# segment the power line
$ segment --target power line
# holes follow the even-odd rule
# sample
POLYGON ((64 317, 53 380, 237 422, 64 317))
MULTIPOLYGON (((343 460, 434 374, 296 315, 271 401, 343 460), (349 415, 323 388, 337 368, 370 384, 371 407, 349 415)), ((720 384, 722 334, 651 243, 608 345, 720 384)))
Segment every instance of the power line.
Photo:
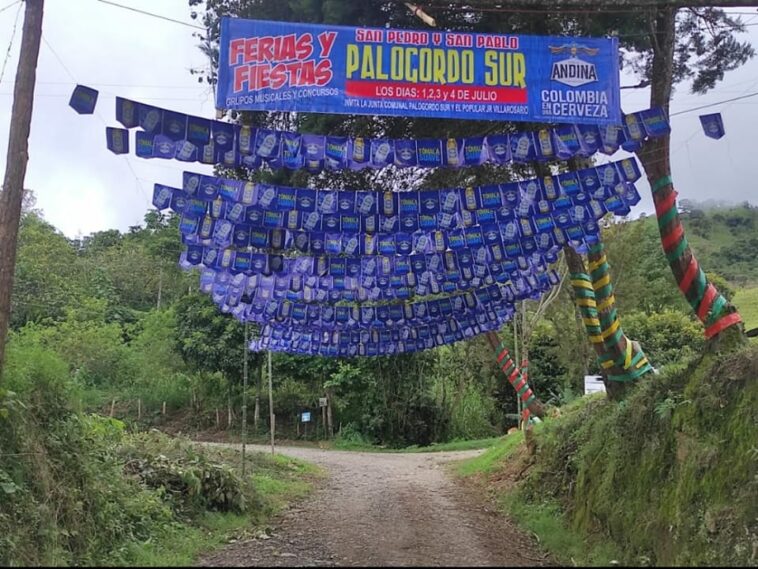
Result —
MULTIPOLYGON (((0 81, 2 81, 11 53, 13 44, 15 37, 20 14, 22 5, 22 4, 19 0, 18 4, 19 4, 14 23, 10 40, 2 67, 0 71, 0 81)), ((4 10, 14 5, 12 4, 2 9, 4 10)))
POLYGON ((758 96, 758 92, 754 92, 749 94, 713 103, 692 108, 681 111, 676 112, 669 115, 671 117, 707 108, 727 103, 756 96, 758 96))
POLYGON ((175 19, 164 16, 128 6, 120 4, 107 0, 97 0, 98 2, 144 15, 167 21, 207 32, 206 28, 175 19))
MULTIPOLYGON (((642 10, 655 8, 655 5, 650 3, 642 5, 637 5, 624 8, 614 8, 606 6, 599 8, 568 8, 564 7, 536 8, 502 7, 503 6, 491 7, 470 4, 457 6, 451 5, 440 5, 431 3, 425 7, 433 10, 467 12, 519 13, 524 14, 589 14, 593 15, 604 14, 624 14, 637 13, 642 10)), ((732 15, 755 15, 757 12, 731 12, 727 11, 726 13, 732 15)))
POLYGON ((9 4, 0 9, 0 13, 1 13, 8 9, 17 4, 19 4, 23 1, 21 0, 16 0, 16 1, 9 4))
MULTIPOLYGON (((79 84, 73 74, 47 40, 43 34, 42 40, 53 55, 70 78, 75 84, 79 84)), ((142 184, 135 171, 128 156, 124 158, 127 165, 135 180, 138 190, 148 204, 152 202, 142 186, 142 184)), ((100 113, 96 109, 95 114, 103 125, 107 127, 107 123, 100 113)))

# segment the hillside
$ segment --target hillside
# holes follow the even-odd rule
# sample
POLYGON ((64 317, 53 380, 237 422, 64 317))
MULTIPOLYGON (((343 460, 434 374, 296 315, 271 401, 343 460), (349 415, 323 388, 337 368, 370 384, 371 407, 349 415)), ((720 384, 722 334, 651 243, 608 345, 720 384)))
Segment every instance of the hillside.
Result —
POLYGON ((642 566, 710 565, 715 566, 754 566, 756 562, 758 457, 756 453, 758 346, 723 356, 707 354, 686 365, 673 366, 653 380, 642 382, 621 406, 601 396, 585 397, 562 409, 560 417, 550 419, 536 429, 536 454, 530 455, 516 437, 510 436, 478 458, 461 466, 460 473, 482 482, 505 511, 538 536, 543 546, 565 564, 606 566, 613 560, 623 565, 642 566))
MULTIPOLYGON (((744 286, 758 282, 758 208, 745 204, 735 207, 724 208, 702 209, 695 203, 691 207, 683 208, 682 220, 687 232, 687 237, 701 264, 709 270, 717 272, 735 285, 744 286)), ((648 222, 655 223, 652 217, 648 222)))

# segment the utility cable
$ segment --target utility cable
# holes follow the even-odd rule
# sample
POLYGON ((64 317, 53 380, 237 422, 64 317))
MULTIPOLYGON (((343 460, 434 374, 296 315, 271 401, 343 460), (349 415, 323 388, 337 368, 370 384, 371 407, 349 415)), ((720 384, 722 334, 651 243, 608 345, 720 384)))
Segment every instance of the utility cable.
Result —
POLYGON ((96 0, 99 2, 108 5, 120 8, 137 13, 166 21, 201 30, 207 32, 206 28, 175 19, 164 16, 132 7, 116 3, 109 0, 96 0))
MULTIPOLYGON (((5 73, 8 62, 9 61, 16 32, 22 5, 22 4, 19 0, 19 6, 16 14, 11 36, 9 44, 6 53, 5 58, 3 62, 2 69, 0 69, 0 82, 1 82, 5 73)), ((4 10, 14 5, 12 4, 2 9, 4 10)))

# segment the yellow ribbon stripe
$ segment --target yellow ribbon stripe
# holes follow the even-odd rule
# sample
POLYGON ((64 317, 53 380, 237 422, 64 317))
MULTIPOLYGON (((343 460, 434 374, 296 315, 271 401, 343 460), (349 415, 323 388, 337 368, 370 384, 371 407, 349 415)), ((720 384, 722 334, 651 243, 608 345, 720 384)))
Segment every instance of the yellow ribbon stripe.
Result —
POLYGON ((593 282, 593 287, 596 291, 604 287, 610 283, 610 276, 609 274, 605 274, 602 278, 598 280, 593 282))
POLYGON ((601 266, 607 262, 607 260, 605 254, 603 254, 597 261, 591 262, 588 264, 588 268, 589 272, 593 272, 601 266))
POLYGON ((632 353, 633 349, 631 340, 627 338, 626 341, 626 353, 624 367, 625 370, 629 368, 631 364, 632 358, 632 353))
POLYGON ((585 317, 583 320, 584 324, 588 326, 593 326, 600 327, 600 322, 598 318, 590 318, 585 317))
POLYGON ((615 304, 615 295, 611 295, 604 299, 599 303, 597 305, 597 309, 601 312, 609 308, 615 304))
POLYGON ((574 279, 572 279, 571 282, 572 286, 580 288, 588 289, 589 290, 593 290, 593 286, 589 281, 574 279))
POLYGON ((587 307, 591 307, 595 308, 596 304, 595 299, 587 298, 588 299, 584 299, 578 298, 580 299, 576 299, 576 304, 579 306, 587 307))
POLYGON ((601 335, 603 340, 607 339, 615 333, 618 329, 620 325, 620 320, 616 319, 610 327, 603 331, 601 335))

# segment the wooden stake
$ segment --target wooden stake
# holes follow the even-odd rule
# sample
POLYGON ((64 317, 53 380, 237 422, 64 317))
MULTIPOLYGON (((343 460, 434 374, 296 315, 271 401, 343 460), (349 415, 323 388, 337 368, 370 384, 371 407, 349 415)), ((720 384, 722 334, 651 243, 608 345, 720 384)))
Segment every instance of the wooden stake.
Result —
POLYGON ((248 323, 246 320, 244 327, 244 341, 243 348, 244 352, 243 361, 243 390, 242 413, 242 430, 241 434, 242 444, 242 476, 244 477, 246 473, 246 446, 247 424, 247 398, 248 376, 248 355, 249 351, 248 344, 248 323))
POLYGON ((162 415, 165 416, 166 414, 166 404, 165 400, 162 404, 162 415))
POLYGON ((141 398, 138 398, 138 420, 141 420, 142 415, 142 411, 141 398))
POLYGON ((112 418, 114 417, 115 407, 116 401, 117 400, 113 399, 111 404, 109 417, 110 416, 112 418))
POLYGON ((268 384, 269 398, 270 420, 270 434, 272 455, 275 454, 275 417, 273 405, 272 382, 272 356, 270 351, 268 351, 268 384))

